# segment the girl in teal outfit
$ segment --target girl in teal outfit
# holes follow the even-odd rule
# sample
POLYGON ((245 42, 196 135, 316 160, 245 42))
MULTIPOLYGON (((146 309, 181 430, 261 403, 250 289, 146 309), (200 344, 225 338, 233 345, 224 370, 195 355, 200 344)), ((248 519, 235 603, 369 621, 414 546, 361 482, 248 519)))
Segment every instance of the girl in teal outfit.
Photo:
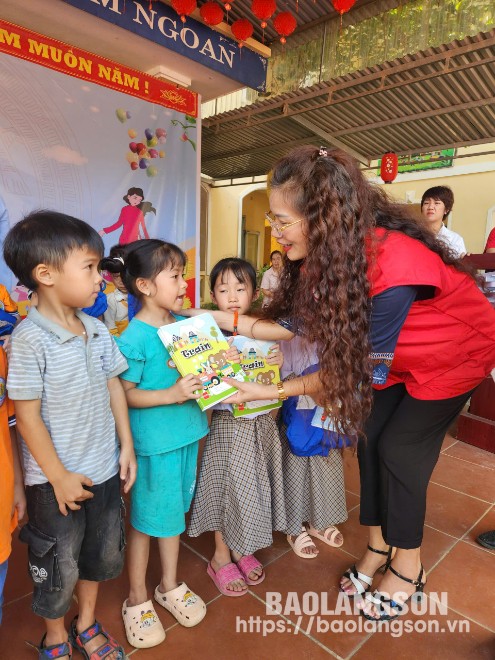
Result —
POLYGON ((165 632, 147 592, 146 576, 151 536, 158 538, 162 570, 161 583, 155 588, 154 599, 174 616, 180 624, 190 627, 199 623, 206 614, 206 607, 202 599, 191 591, 184 582, 177 582, 177 567, 180 535, 185 529, 185 514, 189 509, 195 490, 198 441, 209 432, 206 417, 194 400, 200 396, 196 392, 201 386, 199 379, 192 375, 181 378, 157 333, 159 327, 179 320, 187 284, 182 277, 187 257, 177 246, 155 239, 134 241, 126 246, 123 257, 103 260, 101 267, 113 273, 119 273, 128 291, 139 299, 142 307, 118 340, 119 348, 128 361, 128 369, 121 376, 126 394, 138 465, 138 476, 131 493, 131 529, 129 537, 128 562, 130 593, 123 605, 122 611, 128 642, 136 648, 145 648, 157 645, 165 638, 165 632))

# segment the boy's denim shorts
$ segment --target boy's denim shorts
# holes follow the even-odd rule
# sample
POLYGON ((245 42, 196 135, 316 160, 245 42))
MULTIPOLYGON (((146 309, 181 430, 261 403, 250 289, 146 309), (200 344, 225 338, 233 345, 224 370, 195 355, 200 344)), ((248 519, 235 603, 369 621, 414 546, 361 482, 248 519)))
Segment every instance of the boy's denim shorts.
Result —
POLYGON ((56 619, 64 616, 70 607, 75 586, 79 579, 98 582, 115 578, 121 573, 123 567, 125 542, 124 507, 120 492, 120 478, 118 474, 105 482, 89 488, 95 497, 78 503, 82 508, 77 511, 70 510, 66 517, 60 513, 52 485, 48 483, 26 487, 27 509, 29 521, 22 529, 19 538, 28 544, 29 572, 34 584, 32 609, 37 614, 48 619, 56 619))

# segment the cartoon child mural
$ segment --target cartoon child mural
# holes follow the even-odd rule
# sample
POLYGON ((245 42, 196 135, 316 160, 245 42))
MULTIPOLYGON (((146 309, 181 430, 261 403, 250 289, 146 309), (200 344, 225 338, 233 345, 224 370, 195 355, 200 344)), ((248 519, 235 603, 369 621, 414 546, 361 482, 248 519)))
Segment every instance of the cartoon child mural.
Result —
POLYGON ((131 187, 123 198, 127 205, 122 208, 120 215, 117 221, 112 225, 103 229, 99 232, 101 236, 108 234, 122 227, 122 232, 119 238, 119 244, 126 244, 142 238, 150 238, 145 223, 145 214, 151 211, 156 214, 156 210, 149 201, 144 201, 144 194, 142 188, 131 187))

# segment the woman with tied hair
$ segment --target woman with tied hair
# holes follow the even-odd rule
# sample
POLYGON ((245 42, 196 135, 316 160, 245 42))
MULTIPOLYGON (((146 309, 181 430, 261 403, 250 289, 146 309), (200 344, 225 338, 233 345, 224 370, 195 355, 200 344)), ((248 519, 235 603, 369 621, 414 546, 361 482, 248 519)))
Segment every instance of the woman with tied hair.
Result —
POLYGON ((452 190, 446 186, 436 186, 430 188, 423 193, 421 203, 421 212, 427 226, 434 234, 438 240, 442 241, 454 254, 457 258, 462 258, 467 252, 462 236, 446 227, 444 223, 452 210, 454 202, 454 195, 452 190))
POLYGON ((341 433, 356 438, 361 480, 360 523, 368 528, 368 550, 341 578, 341 588, 350 598, 368 592, 360 604, 367 619, 389 619, 398 616, 413 593, 422 592, 427 578, 420 559, 426 502, 426 490, 446 432, 473 391, 495 365, 495 313, 473 279, 433 235, 409 216, 407 207, 390 200, 382 190, 366 181, 356 161, 343 151, 305 146, 295 149, 275 165, 271 182, 270 201, 272 230, 286 256, 279 288, 261 320, 222 312, 213 313, 222 328, 263 339, 289 339, 295 334, 316 345, 320 371, 271 386, 234 382, 239 391, 231 400, 235 402, 309 394, 318 400, 341 433), (367 590, 386 556, 386 571, 373 593, 367 590))

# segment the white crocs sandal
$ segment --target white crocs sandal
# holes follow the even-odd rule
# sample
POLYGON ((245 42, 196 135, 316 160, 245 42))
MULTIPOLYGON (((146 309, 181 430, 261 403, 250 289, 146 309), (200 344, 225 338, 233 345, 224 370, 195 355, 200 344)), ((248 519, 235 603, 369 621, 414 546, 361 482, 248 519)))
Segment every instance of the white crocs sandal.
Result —
POLYGON ((180 582, 178 587, 165 593, 160 592, 158 586, 155 590, 154 597, 157 603, 170 612, 180 624, 186 627, 192 627, 200 623, 206 615, 206 606, 204 602, 200 597, 190 590, 184 582, 180 582))
POLYGON ((122 613, 127 639, 130 645, 136 648, 150 648, 156 646, 165 640, 166 634, 151 600, 135 606, 127 606, 127 600, 123 602, 122 613))

